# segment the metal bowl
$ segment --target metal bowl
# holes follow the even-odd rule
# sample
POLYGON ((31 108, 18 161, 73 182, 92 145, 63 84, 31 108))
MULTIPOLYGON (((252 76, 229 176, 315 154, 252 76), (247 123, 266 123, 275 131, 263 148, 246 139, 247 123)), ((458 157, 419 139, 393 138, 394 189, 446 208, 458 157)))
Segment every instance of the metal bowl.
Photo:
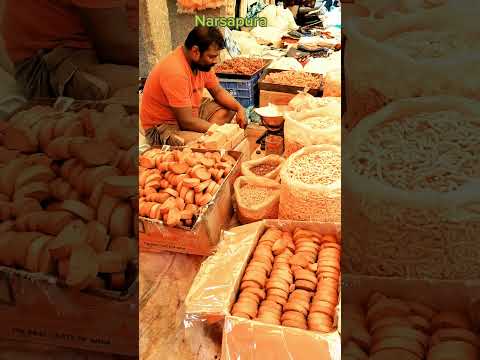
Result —
POLYGON ((264 125, 268 127, 277 128, 283 126, 284 122, 284 117, 282 116, 271 116, 273 117, 267 116, 262 116, 261 118, 264 125))

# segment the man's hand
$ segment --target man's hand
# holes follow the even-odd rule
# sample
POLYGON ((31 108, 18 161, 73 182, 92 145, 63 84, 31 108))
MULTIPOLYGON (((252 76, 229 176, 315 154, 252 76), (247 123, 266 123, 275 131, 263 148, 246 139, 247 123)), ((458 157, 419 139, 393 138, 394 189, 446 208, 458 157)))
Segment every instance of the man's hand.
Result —
POLYGON ((241 128, 245 128, 247 125, 247 120, 245 110, 237 100, 227 91, 219 85, 212 89, 208 89, 208 90, 214 99, 216 103, 229 110, 236 111, 236 121, 241 128))
POLYGON ((237 112, 236 115, 236 121, 239 126, 243 129, 245 129, 247 125, 247 120, 245 110, 242 106, 237 112))

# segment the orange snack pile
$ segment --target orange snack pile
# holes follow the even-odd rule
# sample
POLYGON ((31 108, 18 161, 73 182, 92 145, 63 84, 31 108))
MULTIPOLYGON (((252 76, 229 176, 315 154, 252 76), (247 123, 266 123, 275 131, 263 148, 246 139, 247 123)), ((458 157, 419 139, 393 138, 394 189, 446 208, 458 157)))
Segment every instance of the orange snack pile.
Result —
POLYGON ((140 194, 139 205, 139 216, 161 220, 166 226, 192 226, 202 207, 208 204, 214 197, 224 180, 232 170, 236 162, 234 158, 227 154, 222 155, 218 152, 194 152, 188 148, 181 150, 165 151, 158 149, 151 149, 140 156, 139 163, 140 167, 139 190, 140 194))
POLYGON ((375 291, 370 296, 366 306, 355 304, 343 304, 343 315, 348 321, 344 323, 343 333, 348 334, 342 348, 342 355, 350 359, 357 358, 374 359, 441 360, 448 354, 454 355, 454 358, 469 360, 478 359, 479 353, 479 337, 475 334, 473 326, 466 313, 455 311, 438 311, 428 305, 415 301, 408 301, 386 296, 375 291))
POLYGON ((280 325, 327 333, 333 331, 336 309, 339 302, 340 260, 341 253, 340 238, 332 235, 325 235, 315 232, 298 228, 292 233, 275 228, 268 228, 260 239, 242 278, 238 297, 232 309, 232 315, 271 324, 280 325))

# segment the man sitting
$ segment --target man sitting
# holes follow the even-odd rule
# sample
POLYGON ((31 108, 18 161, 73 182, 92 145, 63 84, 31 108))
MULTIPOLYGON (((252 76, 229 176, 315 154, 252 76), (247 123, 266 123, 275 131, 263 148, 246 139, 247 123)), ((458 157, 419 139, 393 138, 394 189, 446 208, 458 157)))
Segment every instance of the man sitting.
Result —
POLYGON ((141 102, 140 116, 146 139, 150 145, 183 145, 195 140, 208 130, 212 124, 222 125, 231 122, 235 115, 237 123, 242 127, 246 126, 245 110, 226 90, 221 87, 217 78, 212 69, 216 64, 220 51, 225 47, 223 37, 219 29, 212 27, 195 27, 189 34, 183 46, 178 47, 153 68, 146 81, 141 102), (208 90, 214 100, 203 97, 204 87, 208 90))
POLYGON ((27 98, 69 96, 77 99, 94 100, 102 100, 110 97, 120 89, 136 86, 138 82, 138 0, 6 0, 2 29, 6 49, 15 69, 15 77, 27 98))

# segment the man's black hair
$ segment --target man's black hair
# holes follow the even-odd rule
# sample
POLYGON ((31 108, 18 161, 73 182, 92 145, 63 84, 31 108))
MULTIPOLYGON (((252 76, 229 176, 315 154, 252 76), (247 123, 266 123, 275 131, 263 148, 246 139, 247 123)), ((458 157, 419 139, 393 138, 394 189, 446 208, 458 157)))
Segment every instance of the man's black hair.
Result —
POLYGON ((218 28, 214 27, 200 26, 195 26, 188 35, 185 41, 185 47, 190 50, 193 46, 197 45, 201 53, 205 52, 210 46, 210 45, 215 44, 220 51, 225 48, 224 38, 221 32, 218 28))

